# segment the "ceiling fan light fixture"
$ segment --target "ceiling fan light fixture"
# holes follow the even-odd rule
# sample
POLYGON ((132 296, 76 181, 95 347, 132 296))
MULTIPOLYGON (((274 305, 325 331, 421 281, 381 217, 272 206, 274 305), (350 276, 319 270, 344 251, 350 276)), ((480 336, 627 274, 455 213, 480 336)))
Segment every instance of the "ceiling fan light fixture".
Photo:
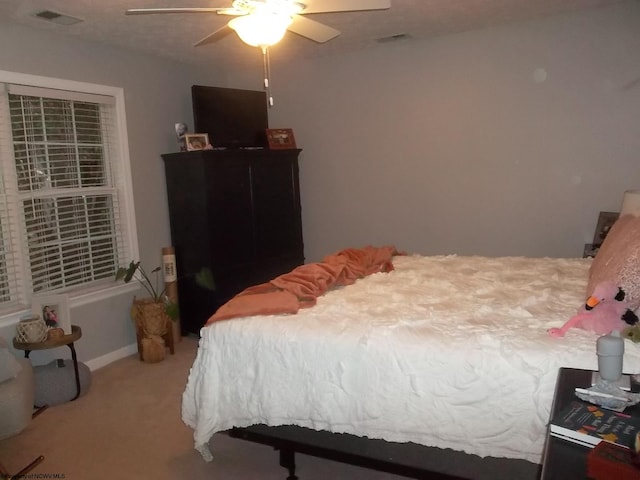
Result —
POLYGON ((282 39, 292 21, 291 16, 279 13, 266 11, 265 12, 257 11, 250 14, 235 18, 228 23, 229 27, 233 29, 238 35, 242 41, 251 46, 258 47, 266 47, 274 45, 282 39))

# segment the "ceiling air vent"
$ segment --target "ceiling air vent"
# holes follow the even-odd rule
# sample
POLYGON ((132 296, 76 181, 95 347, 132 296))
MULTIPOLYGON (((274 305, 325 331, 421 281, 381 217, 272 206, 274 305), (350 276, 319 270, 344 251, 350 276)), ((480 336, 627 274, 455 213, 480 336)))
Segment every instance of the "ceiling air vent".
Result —
POLYGON ((82 22, 83 20, 78 18, 56 12, 48 10, 44 10, 33 14, 34 17, 42 19, 58 24, 67 26, 82 22))
POLYGON ((402 40, 406 40, 411 38, 409 34, 403 33, 396 33, 398 34, 394 34, 384 37, 377 38, 376 41, 380 43, 386 43, 398 41, 402 40))

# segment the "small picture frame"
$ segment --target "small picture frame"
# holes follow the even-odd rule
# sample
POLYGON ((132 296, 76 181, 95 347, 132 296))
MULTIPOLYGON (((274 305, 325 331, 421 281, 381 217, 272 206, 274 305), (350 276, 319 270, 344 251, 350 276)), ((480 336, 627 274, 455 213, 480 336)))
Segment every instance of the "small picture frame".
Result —
POLYGON ((611 228, 615 222, 618 218, 620 212, 600 212, 599 215, 597 225, 594 234, 593 242, 592 242, 594 246, 599 247, 604 241, 611 228))
POLYGON ((266 129, 266 133, 269 149, 295 149, 296 145, 293 130, 288 128, 283 128, 279 129, 266 129))
POLYGON ((187 124, 181 122, 179 123, 175 123, 175 131, 178 144, 180 151, 186 151, 186 145, 185 136, 188 132, 188 128, 187 124))
POLYGON ((70 335, 72 331, 69 304, 67 295, 35 295, 32 299, 32 305, 31 309, 33 314, 40 316, 45 322, 48 328, 62 328, 66 336, 70 335))
POLYGON ((595 245, 590 243, 584 245, 583 256, 583 258, 595 258, 599 250, 599 247, 595 246, 593 246, 595 245))
POLYGON ((185 134, 185 139, 187 151, 197 151, 206 149, 209 144, 209 139, 207 133, 199 133, 189 134, 185 134))

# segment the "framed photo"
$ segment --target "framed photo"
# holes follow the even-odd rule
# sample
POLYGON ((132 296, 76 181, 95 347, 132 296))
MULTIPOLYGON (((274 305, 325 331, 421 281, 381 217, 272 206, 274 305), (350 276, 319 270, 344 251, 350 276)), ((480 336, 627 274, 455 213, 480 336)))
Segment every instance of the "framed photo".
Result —
POLYGON ((296 145, 293 130, 284 128, 286 129, 267 129, 266 133, 269 149, 295 149, 296 145))
POLYGON ((188 128, 187 124, 183 123, 175 123, 175 130, 178 143, 180 151, 186 151, 186 145, 185 136, 188 132, 188 128))
POLYGON ((594 231, 593 245, 599 247, 603 242, 612 226, 618 218, 619 214, 618 212, 600 212, 595 232, 594 231))
POLYGON ((593 246, 595 245, 590 243, 584 245, 583 256, 583 258, 595 258, 599 250, 599 247, 595 246, 593 246))
POLYGON ((184 135, 186 144, 187 151, 194 151, 203 150, 209 145, 209 141, 208 134, 204 133, 200 133, 188 134, 188 133, 184 135))
POLYGON ((67 335, 72 333, 69 304, 67 295, 37 295, 32 298, 32 313, 40 316, 49 328, 62 328, 67 335))

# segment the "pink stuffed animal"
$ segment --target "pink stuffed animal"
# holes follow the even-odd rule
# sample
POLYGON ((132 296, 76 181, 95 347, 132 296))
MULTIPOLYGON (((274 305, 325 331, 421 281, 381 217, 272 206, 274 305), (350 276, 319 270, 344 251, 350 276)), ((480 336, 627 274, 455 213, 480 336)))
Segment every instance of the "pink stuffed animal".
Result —
POLYGON ((580 307, 576 315, 571 318, 560 328, 552 328, 547 331, 551 336, 562 337, 569 328, 575 327, 594 332, 599 335, 607 334, 614 330, 621 331, 627 327, 635 325, 639 321, 638 317, 631 309, 628 303, 624 301, 626 296, 624 290, 611 282, 602 282, 595 287, 593 292, 584 305, 580 307))

